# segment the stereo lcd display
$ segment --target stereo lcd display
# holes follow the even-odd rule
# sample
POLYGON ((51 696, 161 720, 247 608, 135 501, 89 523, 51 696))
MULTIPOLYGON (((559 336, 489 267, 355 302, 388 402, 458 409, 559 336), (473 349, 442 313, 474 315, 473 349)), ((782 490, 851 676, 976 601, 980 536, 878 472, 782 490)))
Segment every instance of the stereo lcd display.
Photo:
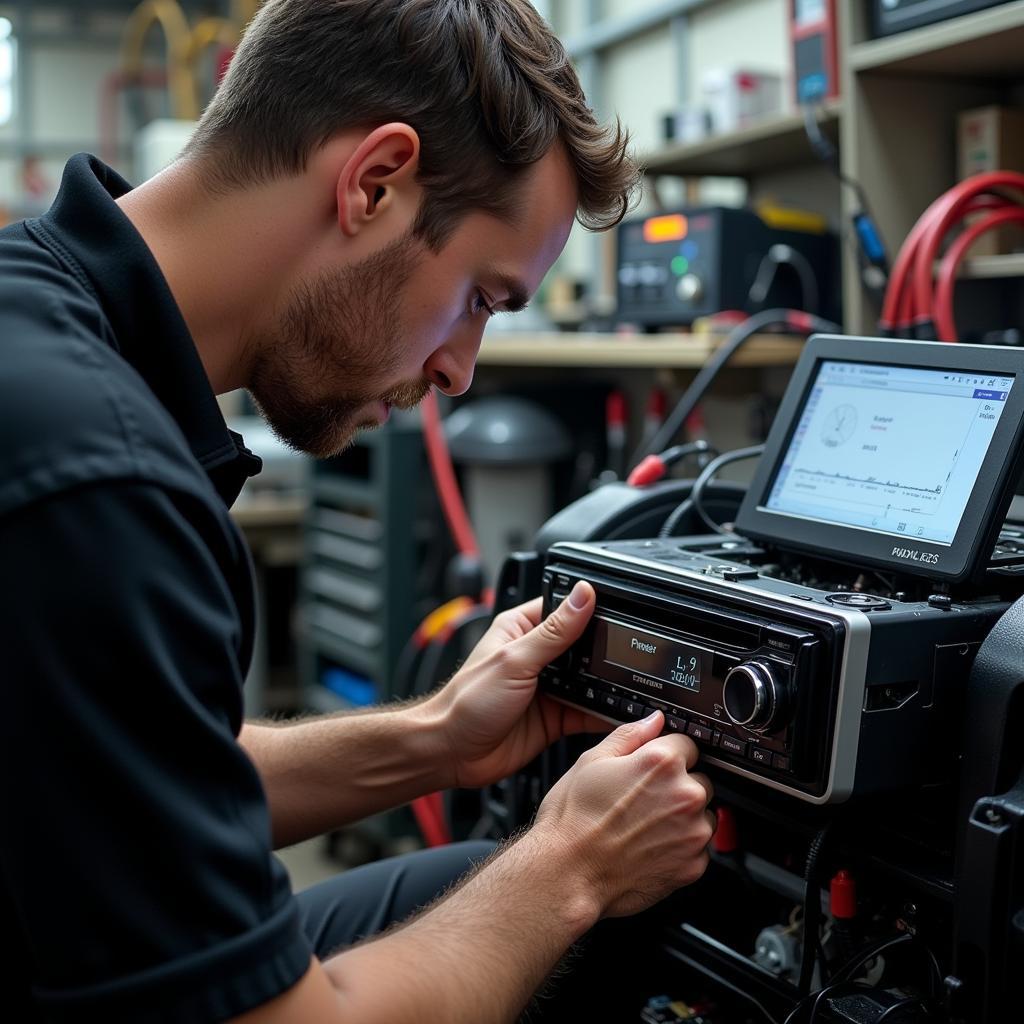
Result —
POLYGON ((1013 375, 830 360, 821 361, 796 426, 761 511, 948 546, 952 545, 1014 383, 1013 375))
POLYGON ((672 640, 657 634, 601 618, 596 621, 597 652, 605 663, 662 683, 670 690, 675 687, 694 693, 700 693, 702 678, 711 671, 711 655, 708 651, 672 640))

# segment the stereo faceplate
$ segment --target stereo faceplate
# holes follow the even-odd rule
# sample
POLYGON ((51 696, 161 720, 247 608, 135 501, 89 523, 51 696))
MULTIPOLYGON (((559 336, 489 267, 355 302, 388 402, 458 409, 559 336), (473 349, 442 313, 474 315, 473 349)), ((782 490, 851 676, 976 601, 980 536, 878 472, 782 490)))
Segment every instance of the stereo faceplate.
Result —
POLYGON ((540 675, 544 693, 617 723, 660 709, 666 716, 666 731, 684 732, 696 741, 704 762, 813 804, 834 804, 870 792, 891 791, 943 780, 955 767, 958 711, 973 652, 1008 603, 993 596, 936 602, 889 595, 886 600, 836 601, 837 595, 869 599, 867 592, 817 588, 774 575, 771 554, 734 535, 592 543, 559 542, 548 548, 543 576, 544 611, 554 609, 578 580, 588 580, 597 591, 596 615, 578 642, 540 675))

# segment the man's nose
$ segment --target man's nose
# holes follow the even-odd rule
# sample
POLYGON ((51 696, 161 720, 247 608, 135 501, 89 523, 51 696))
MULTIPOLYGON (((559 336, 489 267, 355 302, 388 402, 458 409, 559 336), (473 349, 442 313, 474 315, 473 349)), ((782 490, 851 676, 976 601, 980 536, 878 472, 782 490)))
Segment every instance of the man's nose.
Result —
POLYGON ((483 332, 483 326, 475 326, 468 329, 459 331, 451 336, 444 344, 431 355, 424 367, 426 378, 447 396, 458 396, 464 394, 471 385, 483 332))

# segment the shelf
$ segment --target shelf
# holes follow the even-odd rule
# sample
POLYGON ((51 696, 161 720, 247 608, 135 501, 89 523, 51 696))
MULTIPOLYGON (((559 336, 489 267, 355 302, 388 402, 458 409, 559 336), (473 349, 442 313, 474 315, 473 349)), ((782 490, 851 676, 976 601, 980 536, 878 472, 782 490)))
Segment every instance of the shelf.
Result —
POLYGON ((1020 78, 1024 48, 1024 0, 1015 0, 1010 3, 895 35, 854 45, 850 48, 849 65, 855 72, 872 71, 986 78, 1020 78))
MULTIPOLYGON (((958 269, 958 278, 975 280, 988 279, 1008 279, 1024 276, 1024 253, 1014 253, 1012 254, 988 255, 969 258, 963 261, 958 269)), ((942 262, 937 260, 934 266, 937 275, 942 262)))
POLYGON ((1024 253, 1011 253, 1013 254, 983 256, 968 258, 961 268, 959 276, 963 278, 978 279, 985 279, 1008 278, 1024 276, 1024 253))
POLYGON ((328 471, 313 473, 310 486, 314 498, 320 497, 343 506, 357 505, 368 509, 376 509, 378 502, 378 494, 370 481, 355 480, 338 474, 332 474, 328 471))
POLYGON ((380 670, 379 658, 376 651, 369 651, 348 641, 343 637, 328 632, 313 624, 303 626, 303 639, 309 650, 326 655, 345 667, 359 672, 374 680, 380 670))
MULTIPOLYGON (((745 177, 786 166, 815 162, 816 158, 805 135, 803 115, 791 113, 758 123, 724 135, 713 136, 696 143, 677 144, 648 155, 641 160, 647 173, 652 175, 709 176, 721 175, 745 177)), ((839 101, 830 101, 822 106, 819 117, 822 130, 836 141, 841 105, 839 101)))
MULTIPOLYGON (((613 367, 700 369, 723 340, 725 335, 662 334, 658 335, 572 334, 537 334, 486 336, 477 363, 483 366, 613 367)), ((730 367, 757 367, 786 366, 794 364, 802 348, 802 338, 783 335, 756 335, 747 342, 729 362, 730 367)))
POLYGON ((242 529, 249 529, 273 527, 296 527, 301 524, 308 506, 308 500, 305 495, 296 495, 261 495, 254 497, 241 497, 231 510, 232 517, 242 529))

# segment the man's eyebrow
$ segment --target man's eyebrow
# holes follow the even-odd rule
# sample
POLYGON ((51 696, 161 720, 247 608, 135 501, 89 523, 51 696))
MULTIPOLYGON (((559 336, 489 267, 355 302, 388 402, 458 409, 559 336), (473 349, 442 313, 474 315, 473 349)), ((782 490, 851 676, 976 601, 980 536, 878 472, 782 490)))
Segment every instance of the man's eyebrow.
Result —
POLYGON ((528 304, 530 296, 529 291, 523 282, 516 278, 500 272, 494 271, 484 274, 486 280, 497 285, 499 289, 508 296, 505 300, 495 304, 503 306, 503 311, 514 313, 525 309, 528 304))

